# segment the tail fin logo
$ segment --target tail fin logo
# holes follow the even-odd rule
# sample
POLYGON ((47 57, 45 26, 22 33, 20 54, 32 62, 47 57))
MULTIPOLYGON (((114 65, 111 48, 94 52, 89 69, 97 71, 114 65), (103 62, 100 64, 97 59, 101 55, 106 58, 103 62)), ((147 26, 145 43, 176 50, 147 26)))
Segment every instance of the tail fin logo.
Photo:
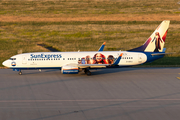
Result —
POLYGON ((170 22, 169 20, 164 20, 151 35, 143 45, 137 48, 135 48, 128 51, 138 51, 153 52, 162 52, 164 47, 166 37, 170 22))
POLYGON ((165 41, 167 34, 168 30, 167 30, 162 38, 164 42, 165 42, 165 41))
POLYGON ((157 32, 155 33, 155 36, 151 43, 153 43, 153 42, 155 43, 155 49, 154 52, 159 52, 161 50, 161 43, 163 43, 164 42, 160 36, 159 32, 157 32), (162 42, 160 43, 160 42, 162 42))

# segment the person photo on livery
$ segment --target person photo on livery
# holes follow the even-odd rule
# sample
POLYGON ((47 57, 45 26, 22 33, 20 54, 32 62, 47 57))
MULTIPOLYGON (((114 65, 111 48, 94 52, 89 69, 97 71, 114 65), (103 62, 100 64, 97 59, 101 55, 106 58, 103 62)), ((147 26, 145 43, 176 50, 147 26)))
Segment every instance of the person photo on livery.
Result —
POLYGON ((163 43, 163 41, 160 36, 158 31, 157 33, 156 31, 154 39, 151 41, 154 42, 155 40, 155 48, 154 52, 159 52, 160 49, 161 51, 161 46, 160 42, 163 43))
POLYGON ((114 57, 111 55, 109 55, 107 59, 108 63, 109 64, 113 64, 114 62, 114 57))
POLYGON ((93 64, 107 64, 107 63, 106 59, 104 55, 100 53, 96 53, 93 58, 94 62, 93 60, 93 64))

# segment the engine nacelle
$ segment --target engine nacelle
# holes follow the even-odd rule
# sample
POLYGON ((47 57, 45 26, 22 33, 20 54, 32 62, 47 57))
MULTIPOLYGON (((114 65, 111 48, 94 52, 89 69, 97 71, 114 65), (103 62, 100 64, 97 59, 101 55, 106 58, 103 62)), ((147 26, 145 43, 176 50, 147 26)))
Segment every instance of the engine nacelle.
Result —
POLYGON ((79 70, 78 67, 75 66, 65 65, 66 66, 62 66, 61 71, 62 74, 78 74, 79 70))

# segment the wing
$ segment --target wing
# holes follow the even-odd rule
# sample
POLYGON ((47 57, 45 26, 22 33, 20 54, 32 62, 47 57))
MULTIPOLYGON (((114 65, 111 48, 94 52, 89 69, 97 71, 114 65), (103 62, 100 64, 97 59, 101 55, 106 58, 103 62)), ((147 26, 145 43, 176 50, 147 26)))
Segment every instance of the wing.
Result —
POLYGON ((77 64, 77 67, 82 68, 106 68, 108 66, 117 66, 119 63, 123 54, 124 53, 121 53, 118 58, 117 58, 113 64, 77 64))

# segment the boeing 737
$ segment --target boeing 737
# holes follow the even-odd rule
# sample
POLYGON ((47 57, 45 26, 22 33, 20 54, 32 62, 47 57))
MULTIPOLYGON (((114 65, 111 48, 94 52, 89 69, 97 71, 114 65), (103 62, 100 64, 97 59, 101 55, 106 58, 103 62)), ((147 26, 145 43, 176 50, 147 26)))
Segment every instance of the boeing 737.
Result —
POLYGON ((81 71, 84 71, 87 75, 91 75, 90 69, 109 68, 115 68, 132 66, 154 61, 155 60, 161 58, 166 54, 164 46, 166 37, 170 22, 169 20, 164 20, 151 35, 143 45, 137 48, 125 51, 103 51, 105 43, 100 47, 98 51, 68 52, 41 52, 25 53, 12 56, 11 58, 1 63, 5 66, 14 70, 15 71, 19 71, 19 75, 23 74, 22 73, 22 70, 39 69, 39 70, 44 69, 60 69, 62 74, 77 74, 81 71))

